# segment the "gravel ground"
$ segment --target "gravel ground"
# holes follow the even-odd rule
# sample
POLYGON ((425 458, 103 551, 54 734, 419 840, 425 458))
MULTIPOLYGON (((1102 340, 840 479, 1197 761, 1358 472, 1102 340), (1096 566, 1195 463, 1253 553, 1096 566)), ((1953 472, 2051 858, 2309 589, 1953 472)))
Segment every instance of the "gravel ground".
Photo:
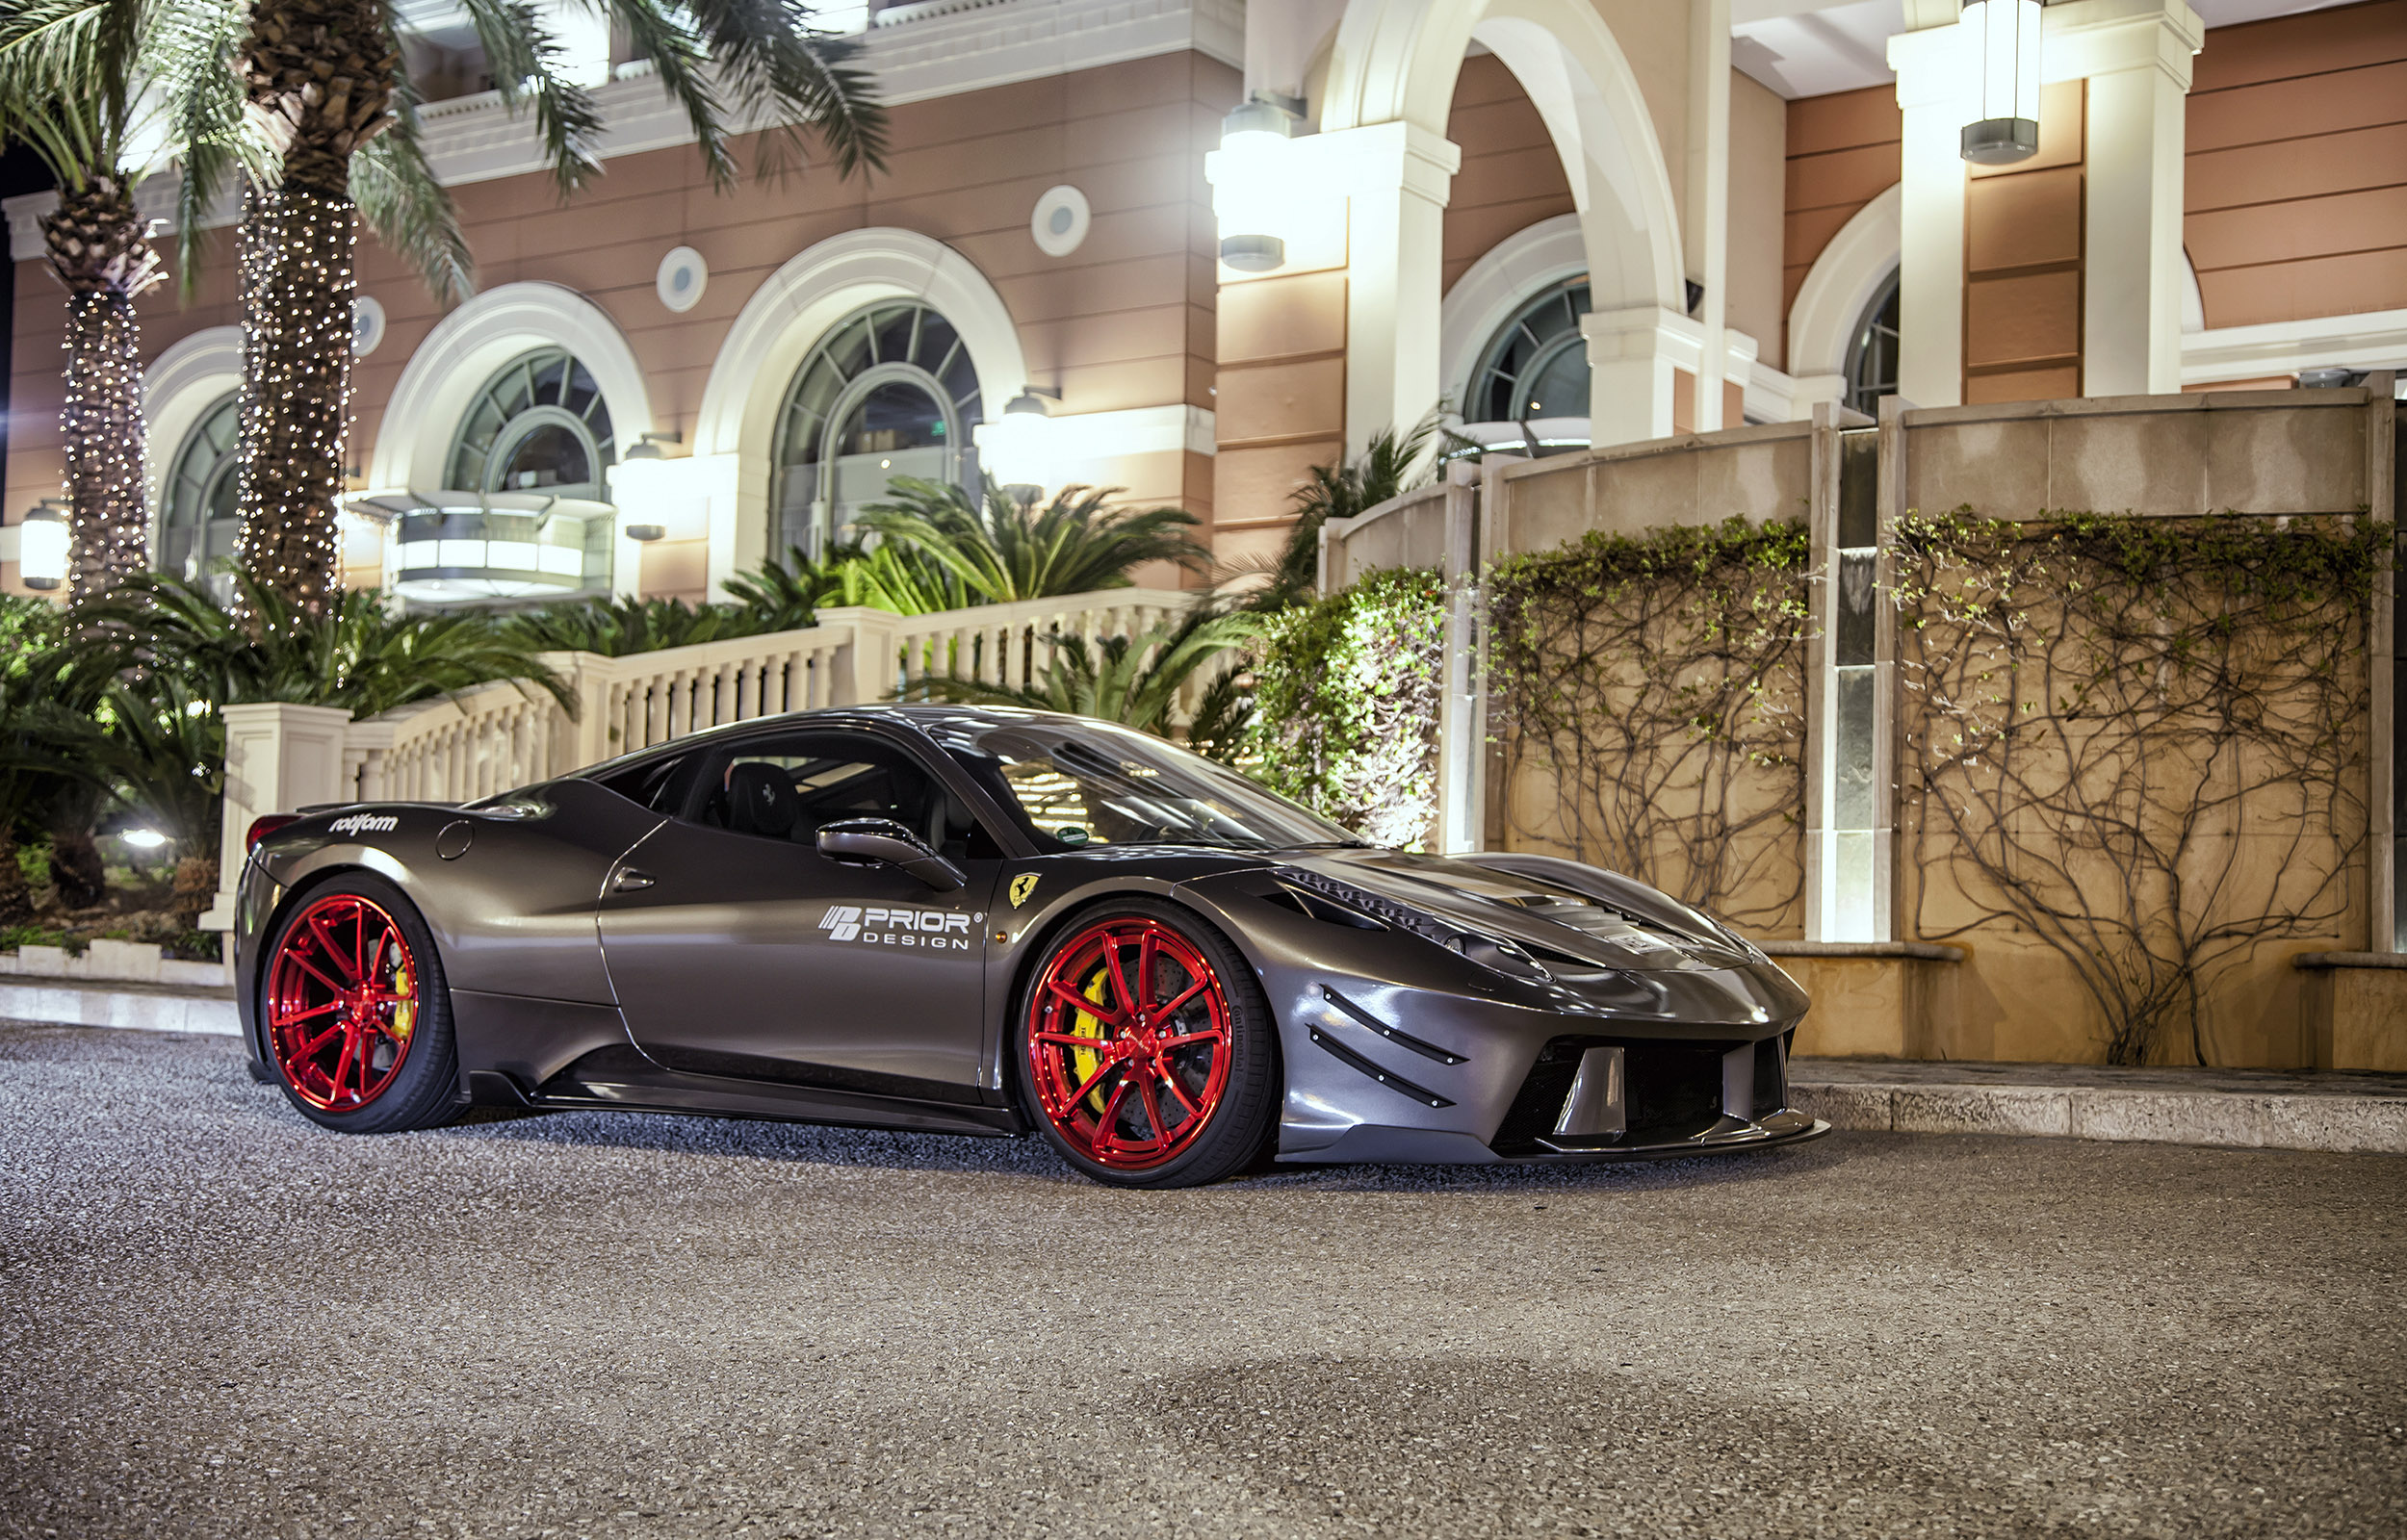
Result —
POLYGON ((1918 1534, 2370 1535, 2407 1533, 2407 1322, 2398 1307, 2407 1160, 1990 1138, 1840 1135, 1791 1153, 1629 1168, 1295 1170, 1190 1193, 1122 1194, 1083 1184, 1034 1142, 908 1137, 689 1118, 568 1114, 366 1141, 321 1133, 245 1077, 229 1040, 0 1026, 0 1536, 227 1536, 1918 1534))

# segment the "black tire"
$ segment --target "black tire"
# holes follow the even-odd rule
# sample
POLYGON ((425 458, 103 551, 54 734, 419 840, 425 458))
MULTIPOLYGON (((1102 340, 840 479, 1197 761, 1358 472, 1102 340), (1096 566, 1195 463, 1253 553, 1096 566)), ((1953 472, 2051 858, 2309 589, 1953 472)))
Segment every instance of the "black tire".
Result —
POLYGON ((1012 1080, 1023 1116, 1067 1161, 1094 1181, 1118 1188, 1158 1189, 1200 1186, 1226 1179, 1252 1167, 1274 1138, 1283 1085, 1279 1060, 1277 1028, 1265 994, 1244 956, 1217 930, 1188 909, 1150 898, 1115 899, 1081 911, 1063 923, 1032 967, 1015 1004, 1012 1027, 1012 1080), (1099 926, 1123 922, 1150 922, 1180 936, 1209 968, 1227 1011, 1229 1062, 1224 1085, 1201 1131, 1168 1160, 1134 1169, 1099 1161, 1063 1135, 1039 1093, 1030 1050, 1038 1016, 1039 993, 1063 959, 1099 926))
MULTIPOLYGON (((398 1133, 444 1124, 461 1106, 457 1055, 447 984, 433 937, 416 909, 394 885, 368 872, 346 871, 306 888, 292 897, 272 932, 257 980, 256 1016, 269 1075, 298 1112, 324 1128, 349 1134, 398 1133), (287 1051, 292 1042, 270 1015, 289 942, 308 956, 309 938, 297 934, 312 915, 335 914, 338 929, 345 900, 388 917, 405 950, 413 1011, 403 1048, 371 1096, 353 1106, 339 1105, 347 1069, 339 1060, 332 1075, 335 1106, 326 1105, 324 1056, 303 1058, 287 1051), (303 1094, 301 1080, 309 1079, 319 1097, 303 1094)), ((390 1032, 361 1033, 362 1041, 392 1047, 390 1032)), ((389 1023, 396 1013, 387 1010, 379 1018, 389 1023)), ((336 1011, 333 1019, 348 1019, 348 1012, 336 1011)))

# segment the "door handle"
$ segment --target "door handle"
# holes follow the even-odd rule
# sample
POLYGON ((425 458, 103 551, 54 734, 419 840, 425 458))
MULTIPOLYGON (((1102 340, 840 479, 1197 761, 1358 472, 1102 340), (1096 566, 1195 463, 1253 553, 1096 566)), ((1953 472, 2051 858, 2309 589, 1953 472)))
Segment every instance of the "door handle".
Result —
POLYGON ((648 888, 655 885, 655 878, 634 867, 621 867, 614 876, 611 885, 613 892, 630 892, 648 888))

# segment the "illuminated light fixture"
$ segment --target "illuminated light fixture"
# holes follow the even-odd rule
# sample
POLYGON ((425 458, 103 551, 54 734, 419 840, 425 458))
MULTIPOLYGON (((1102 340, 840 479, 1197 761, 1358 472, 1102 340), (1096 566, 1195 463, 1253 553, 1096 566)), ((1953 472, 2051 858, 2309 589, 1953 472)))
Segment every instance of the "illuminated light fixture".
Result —
POLYGON ((999 418, 984 424, 977 433, 981 468, 1004 484, 1040 485, 1050 482, 1055 437, 1051 422, 1052 403, 1060 400, 1060 391, 1029 384, 1005 405, 999 418))
POLYGON ((30 590, 49 591, 61 588, 67 577, 71 537, 67 515, 47 499, 26 514, 19 527, 19 548, 20 578, 30 590))
POLYGON ((1258 272, 1274 270, 1285 263, 1285 240, 1270 231, 1280 212, 1282 162, 1299 115, 1283 101, 1257 96, 1225 116, 1214 189, 1221 225, 1220 261, 1240 271, 1258 272))
POLYGON ((2007 165, 2031 157, 2038 150, 2042 10, 2042 0, 1965 0, 1959 23, 1970 30, 1979 95, 1976 116, 1960 130, 1961 159, 1979 165, 2007 165))
POLYGON ((645 432, 640 435, 636 444, 628 449, 623 458, 623 462, 662 460, 663 454, 659 446, 662 443, 682 444, 682 431, 645 432))
POLYGON ((154 850, 168 843, 168 837, 157 831, 144 828, 122 831, 118 836, 127 844, 141 850, 154 850))
POLYGON ((616 511, 607 502, 527 494, 442 491, 384 494, 352 500, 351 510, 390 525, 396 556, 390 588, 402 599, 436 604, 571 595, 607 582, 607 556, 589 556, 590 535, 610 528, 616 511))

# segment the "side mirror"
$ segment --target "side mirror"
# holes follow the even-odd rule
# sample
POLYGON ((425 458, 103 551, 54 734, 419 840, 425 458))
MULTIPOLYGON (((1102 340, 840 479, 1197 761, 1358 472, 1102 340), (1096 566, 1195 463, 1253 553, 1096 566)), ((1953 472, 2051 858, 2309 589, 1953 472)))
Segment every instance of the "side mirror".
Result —
POLYGON ((836 821, 818 829, 815 847, 822 856, 841 864, 859 866, 882 864, 896 866, 938 891, 951 891, 966 886, 966 876, 958 867, 929 847, 901 823, 882 818, 858 818, 836 821))

